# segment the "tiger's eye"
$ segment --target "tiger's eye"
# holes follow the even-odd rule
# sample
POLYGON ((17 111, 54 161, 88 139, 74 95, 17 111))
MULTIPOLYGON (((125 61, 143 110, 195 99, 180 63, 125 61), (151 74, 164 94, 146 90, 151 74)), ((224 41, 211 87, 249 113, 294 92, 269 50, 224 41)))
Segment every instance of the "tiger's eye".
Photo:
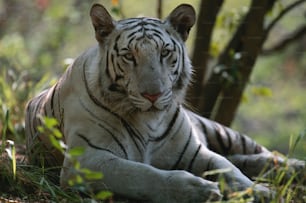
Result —
POLYGON ((122 56, 127 60, 131 60, 130 61, 134 59, 134 55, 131 53, 127 53, 122 56))
POLYGON ((161 52, 161 56, 164 57, 168 56, 169 55, 171 51, 167 49, 163 49, 161 52))

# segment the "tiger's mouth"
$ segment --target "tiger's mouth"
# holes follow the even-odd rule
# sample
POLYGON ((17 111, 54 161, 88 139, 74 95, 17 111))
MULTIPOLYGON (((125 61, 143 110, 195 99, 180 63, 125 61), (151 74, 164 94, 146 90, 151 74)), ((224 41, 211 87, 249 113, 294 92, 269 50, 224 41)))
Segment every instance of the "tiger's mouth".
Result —
POLYGON ((143 112, 155 112, 162 111, 168 108, 172 102, 172 91, 167 91, 167 92, 155 94, 147 95, 149 94, 141 94, 137 96, 131 95, 129 95, 129 98, 133 105, 138 109, 143 112))

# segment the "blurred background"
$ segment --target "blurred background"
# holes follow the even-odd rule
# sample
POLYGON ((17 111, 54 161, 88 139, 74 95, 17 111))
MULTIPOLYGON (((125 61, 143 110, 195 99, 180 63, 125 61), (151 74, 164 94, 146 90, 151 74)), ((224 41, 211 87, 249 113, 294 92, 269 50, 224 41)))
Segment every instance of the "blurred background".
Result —
POLYGON ((12 0, 0 0, 0 126, 1 140, 11 139, 19 143, 24 143, 24 113, 26 103, 29 99, 54 83, 65 70, 68 64, 86 49, 96 44, 93 30, 89 16, 89 11, 92 4, 97 2, 103 4, 111 13, 115 19, 139 16, 148 16, 165 18, 170 11, 180 3, 190 3, 195 7, 200 16, 197 24, 192 30, 191 35, 187 42, 187 47, 195 68, 195 79, 194 86, 201 89, 191 88, 187 97, 187 101, 198 113, 229 126, 252 137, 261 144, 272 150, 276 150, 286 154, 292 152, 288 149, 294 145, 295 140, 300 139, 293 156, 306 160, 306 137, 302 138, 306 131, 306 40, 305 31, 306 5, 305 1, 281 0, 247 0, 243 1, 231 0, 202 1, 198 0, 157 0, 153 1, 117 0, 86 0, 34 0, 30 1, 12 0), (217 81, 218 91, 212 91, 217 86, 211 87, 212 81, 217 81), (251 43, 246 40, 253 36, 257 39, 251 43), (211 105, 207 105, 210 98, 215 98, 211 105), (211 29, 205 30, 200 30, 207 27, 211 29))

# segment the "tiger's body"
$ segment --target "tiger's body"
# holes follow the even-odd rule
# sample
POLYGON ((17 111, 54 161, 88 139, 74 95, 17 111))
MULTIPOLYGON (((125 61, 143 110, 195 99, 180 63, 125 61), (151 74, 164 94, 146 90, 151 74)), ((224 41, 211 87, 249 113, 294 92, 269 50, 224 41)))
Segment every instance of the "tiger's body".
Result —
MULTIPOLYGON (((201 117, 183 107, 185 92, 191 76, 191 66, 183 43, 187 38, 189 30, 194 25, 195 15, 192 7, 184 4, 176 8, 165 21, 149 18, 135 18, 115 22, 102 5, 94 5, 90 13, 99 45, 90 49, 78 57, 56 84, 29 102, 27 109, 26 122, 27 144, 31 162, 37 162, 39 156, 32 155, 41 153, 48 165, 63 165, 60 178, 61 185, 67 188, 69 178, 74 175, 70 161, 51 147, 48 138, 38 132, 37 128, 41 123, 40 116, 55 117, 59 122, 59 128, 64 136, 64 140, 69 149, 80 146, 85 147, 85 152, 78 158, 83 167, 104 173, 104 179, 91 183, 95 190, 108 189, 120 195, 139 200, 154 202, 200 202, 221 199, 221 194, 216 183, 201 177, 205 171, 217 169, 231 169, 222 175, 232 190, 243 190, 254 185, 250 177, 257 175, 273 157, 269 151, 249 138, 219 124, 201 117)), ((268 190, 264 187, 257 185, 254 190, 267 194, 268 190)))

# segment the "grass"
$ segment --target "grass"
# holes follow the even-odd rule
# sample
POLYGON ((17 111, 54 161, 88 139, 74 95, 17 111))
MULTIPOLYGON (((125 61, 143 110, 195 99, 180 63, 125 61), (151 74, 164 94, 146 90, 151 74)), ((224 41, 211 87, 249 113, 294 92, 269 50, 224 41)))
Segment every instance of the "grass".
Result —
MULTIPOLYGON (((99 195, 96 199, 93 197, 89 197, 85 198, 80 192, 64 191, 57 184, 52 181, 53 177, 48 173, 48 169, 41 168, 29 165, 25 163, 19 158, 17 161, 16 177, 13 174, 12 160, 2 155, 0 161, 1 168, 0 169, 0 190, 1 194, 0 198, 0 202, 6 199, 16 200, 20 202, 24 201, 28 202, 41 201, 66 202, 92 202, 99 201, 99 195)), ((274 189, 275 193, 275 198, 271 201, 276 203, 283 199, 285 203, 292 203, 290 202, 301 203, 306 201, 306 189, 302 182, 297 182, 293 183, 295 177, 295 173, 285 182, 283 182, 287 168, 279 168, 279 171, 272 180, 262 179, 261 181, 269 182, 270 187, 274 189)), ((244 198, 247 194, 251 200, 253 197, 253 191, 250 187, 248 190, 231 194, 229 200, 221 202, 231 203, 238 202, 244 202, 244 198)), ((103 193, 99 194, 103 196, 103 193)))
MULTIPOLYGON (((78 148, 70 150, 68 154, 74 166, 76 174, 69 182, 73 190, 66 191, 61 189, 58 184, 58 174, 54 173, 54 168, 47 168, 34 166, 28 164, 25 154, 25 149, 24 145, 16 145, 12 140, 5 140, 5 133, 1 142, 0 172, 0 202, 12 200, 19 202, 39 202, 43 201, 62 202, 103 202, 103 200, 113 202, 110 198, 112 193, 105 191, 101 191, 97 193, 91 192, 86 181, 95 180, 99 180, 103 178, 102 174, 81 167, 76 157, 83 153, 83 149, 78 148)), ((304 184, 306 183, 306 173, 302 174, 297 173, 286 166, 279 165, 273 176, 262 175, 256 179, 256 183, 265 184, 276 193, 271 203, 277 203, 282 200, 286 203, 301 203, 306 201, 306 188, 304 184)), ((254 199, 254 191, 252 187, 244 191, 231 193, 227 195, 229 199, 219 202, 222 203, 246 202, 254 199)), ((56 128, 57 123, 50 119, 44 118, 45 127, 41 128, 41 131, 45 132, 47 131, 53 133, 53 136, 60 137, 56 128)), ((290 142, 290 154, 294 153, 294 150, 304 135, 302 132, 297 139, 290 142)), ((223 174, 224 170, 206 172, 205 175, 223 174)), ((227 187, 224 181, 220 178, 220 187, 222 191, 227 187)), ((9 121, 8 115, 6 122, 3 126, 7 126, 9 121)), ((57 142, 56 146, 60 146, 57 142)))

